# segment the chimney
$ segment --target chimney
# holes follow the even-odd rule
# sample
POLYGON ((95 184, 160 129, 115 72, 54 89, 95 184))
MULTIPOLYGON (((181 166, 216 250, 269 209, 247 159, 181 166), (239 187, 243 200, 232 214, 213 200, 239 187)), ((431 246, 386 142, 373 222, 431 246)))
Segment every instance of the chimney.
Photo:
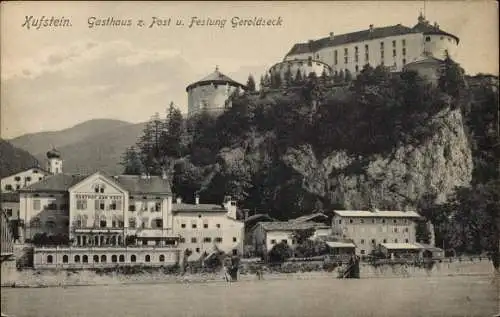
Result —
POLYGON ((329 35, 330 40, 333 40, 334 38, 334 32, 330 32, 329 35))
POLYGON ((195 196, 195 204, 198 205, 199 205, 199 194, 196 193, 195 196))
POLYGON ((176 203, 178 204, 181 204, 182 203, 182 199, 179 195, 176 199, 176 203))
POLYGON ((375 25, 371 24, 370 23, 369 28, 370 33, 374 32, 373 31, 374 26, 375 25))
POLYGON ((235 219, 235 221, 237 217, 236 212, 237 208, 236 203, 234 200, 232 200, 231 196, 225 196, 223 205, 227 212, 227 216, 232 219, 235 219))

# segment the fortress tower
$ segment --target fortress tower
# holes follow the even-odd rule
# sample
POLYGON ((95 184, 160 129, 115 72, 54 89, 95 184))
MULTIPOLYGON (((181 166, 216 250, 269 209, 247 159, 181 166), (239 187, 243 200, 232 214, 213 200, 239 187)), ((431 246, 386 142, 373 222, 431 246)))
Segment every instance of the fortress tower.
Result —
POLYGON ((63 163, 60 152, 53 148, 53 149, 47 152, 47 170, 50 174, 54 175, 57 174, 62 173, 63 163))
POLYGON ((215 71, 202 79, 187 86, 186 91, 188 95, 188 116, 191 116, 201 111, 208 111, 217 114, 222 112, 231 105, 226 105, 228 99, 237 89, 241 89, 245 90, 247 87, 233 80, 219 71, 218 67, 216 67, 215 71))

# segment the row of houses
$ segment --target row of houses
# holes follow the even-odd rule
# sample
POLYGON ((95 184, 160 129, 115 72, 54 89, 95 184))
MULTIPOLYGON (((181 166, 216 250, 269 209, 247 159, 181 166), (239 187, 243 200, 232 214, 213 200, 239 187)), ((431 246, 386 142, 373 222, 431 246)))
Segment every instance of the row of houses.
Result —
MULTIPOLYGON (((133 265, 137 264, 158 265, 174 264, 182 260, 194 261, 215 252, 223 251, 227 254, 243 256, 253 254, 264 256, 277 244, 285 243, 294 249, 299 243, 295 238, 297 232, 307 230, 311 232, 309 239, 323 239, 334 254, 352 253, 367 255, 381 248, 391 251, 413 252, 422 248, 415 242, 415 224, 420 216, 413 211, 355 211, 335 210, 332 217, 317 213, 286 221, 277 221, 266 215, 254 215, 250 217, 228 196, 219 204, 201 203, 199 195, 193 195, 193 200, 188 203, 174 197, 169 180, 165 177, 141 175, 107 175, 98 172, 90 175, 63 174, 61 155, 53 149, 47 153, 48 168, 39 179, 20 187, 14 192, 2 194, 2 208, 17 211, 8 213, 11 221, 17 224, 17 242, 35 245, 33 258, 34 266, 39 268, 62 267, 89 267, 113 265, 133 265)), ((11 175, 7 179, 17 181, 16 175, 11 175)), ((26 178, 27 170, 22 173, 26 178)))

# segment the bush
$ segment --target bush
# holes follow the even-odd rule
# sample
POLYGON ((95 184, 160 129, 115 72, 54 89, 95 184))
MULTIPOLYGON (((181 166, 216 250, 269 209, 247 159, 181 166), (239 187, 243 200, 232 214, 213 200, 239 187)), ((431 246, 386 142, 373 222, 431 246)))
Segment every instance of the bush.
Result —
POLYGON ((282 263, 292 256, 292 251, 290 248, 286 243, 281 242, 277 244, 269 251, 268 256, 269 262, 274 263, 282 263))

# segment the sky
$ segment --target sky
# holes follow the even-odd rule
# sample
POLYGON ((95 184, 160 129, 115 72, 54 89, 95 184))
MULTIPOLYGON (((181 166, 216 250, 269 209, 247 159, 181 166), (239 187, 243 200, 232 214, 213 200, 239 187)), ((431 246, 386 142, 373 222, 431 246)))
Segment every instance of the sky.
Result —
MULTIPOLYGON (((8 139, 24 134, 65 129, 88 120, 100 118, 117 119, 136 123, 146 121, 156 112, 163 114, 171 101, 184 113, 188 110, 185 87, 213 72, 217 64, 220 71, 245 84, 250 72, 258 80, 272 65, 280 61, 295 43, 328 36, 329 32, 339 34, 367 29, 369 25, 386 26, 400 23, 410 27, 416 24, 418 15, 424 8, 424 1, 279 2, 87 2, 2 2, 0 23, 1 59, 1 137, 8 139), (23 25, 30 16, 36 19, 42 16, 69 19, 71 25, 54 27, 28 28, 23 25), (281 20, 281 25, 258 27, 240 26, 233 28, 231 22, 233 18, 245 19, 255 17, 281 20), (132 20, 132 26, 89 26, 89 20, 105 20, 111 17, 118 20, 132 20), (199 20, 226 19, 225 27, 209 25, 188 26, 194 16, 199 20), (171 25, 149 27, 154 18, 163 21, 171 18, 171 25), (185 21, 183 26, 175 26, 177 20, 185 21), (137 27, 138 20, 143 20, 145 26, 137 27)), ((498 4, 494 1, 473 0, 469 1, 426 1, 425 16, 432 23, 436 20, 442 29, 459 37, 460 43, 456 59, 470 75, 480 72, 498 74, 499 57, 498 28, 498 4)))

